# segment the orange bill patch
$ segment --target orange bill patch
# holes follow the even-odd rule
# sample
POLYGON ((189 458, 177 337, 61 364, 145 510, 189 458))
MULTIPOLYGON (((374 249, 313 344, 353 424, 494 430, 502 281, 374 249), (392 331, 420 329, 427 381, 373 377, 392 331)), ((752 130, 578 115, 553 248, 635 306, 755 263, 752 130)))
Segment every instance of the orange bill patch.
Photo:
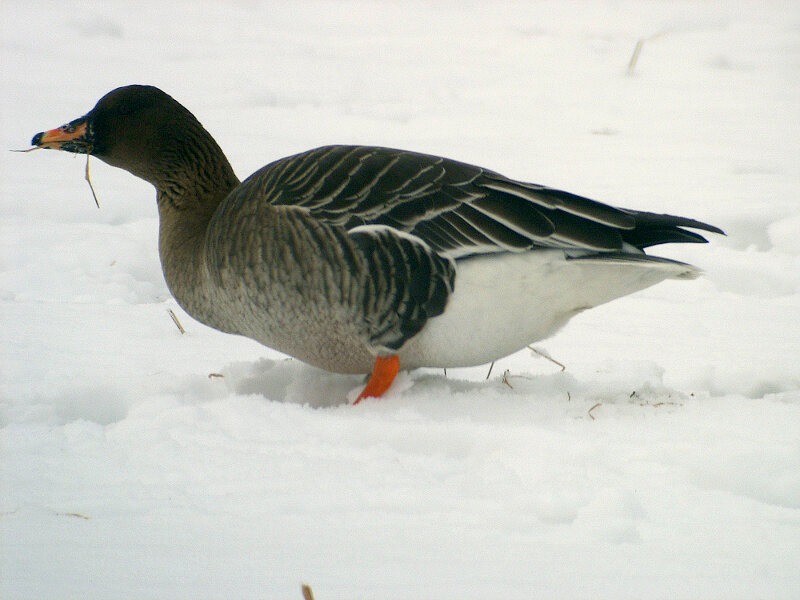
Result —
POLYGON ((62 150, 73 152, 86 152, 88 148, 88 142, 86 138, 87 128, 87 123, 85 119, 79 119, 70 123, 54 129, 36 134, 32 140, 32 144, 39 147, 62 150))

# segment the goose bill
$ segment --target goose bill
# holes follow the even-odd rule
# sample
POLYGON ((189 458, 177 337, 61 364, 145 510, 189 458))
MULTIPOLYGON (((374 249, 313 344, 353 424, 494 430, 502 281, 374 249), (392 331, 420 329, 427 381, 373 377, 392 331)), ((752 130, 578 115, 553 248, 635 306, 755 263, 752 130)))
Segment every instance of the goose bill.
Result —
POLYGON ((32 139, 32 145, 43 148, 59 150, 76 153, 90 153, 91 147, 87 138, 87 121, 84 116, 69 123, 57 128, 51 130, 38 133, 32 139))

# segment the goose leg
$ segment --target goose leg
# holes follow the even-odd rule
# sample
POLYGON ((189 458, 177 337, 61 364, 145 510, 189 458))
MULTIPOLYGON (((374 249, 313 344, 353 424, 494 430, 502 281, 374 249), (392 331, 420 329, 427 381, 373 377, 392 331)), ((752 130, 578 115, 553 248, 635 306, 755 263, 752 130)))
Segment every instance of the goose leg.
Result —
POLYGON ((365 387, 353 403, 358 404, 362 399, 370 397, 379 397, 389 388, 399 369, 399 358, 395 356, 384 357, 378 356, 375 360, 372 371, 365 387))

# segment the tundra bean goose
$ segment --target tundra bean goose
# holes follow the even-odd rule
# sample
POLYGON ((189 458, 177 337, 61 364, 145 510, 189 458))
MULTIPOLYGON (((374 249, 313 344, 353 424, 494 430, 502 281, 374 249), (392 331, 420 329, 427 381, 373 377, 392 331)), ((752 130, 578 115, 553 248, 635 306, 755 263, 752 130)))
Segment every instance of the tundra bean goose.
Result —
POLYGON ((436 156, 380 147, 334 145, 319 148, 271 162, 240 183, 220 147, 192 114, 170 96, 153 86, 132 85, 110 91, 84 116, 33 137, 34 146, 90 154, 152 183, 157 191, 160 257, 166 281, 177 302, 194 318, 220 331, 243 335, 323 369, 345 373, 372 373, 358 399, 383 394, 400 368, 469 366, 489 362, 553 334, 577 313, 671 278, 688 279, 698 275, 694 266, 645 254, 644 248, 670 242, 706 242, 694 229, 723 233, 718 228, 692 219, 614 207, 546 186, 512 180, 493 171, 436 156))

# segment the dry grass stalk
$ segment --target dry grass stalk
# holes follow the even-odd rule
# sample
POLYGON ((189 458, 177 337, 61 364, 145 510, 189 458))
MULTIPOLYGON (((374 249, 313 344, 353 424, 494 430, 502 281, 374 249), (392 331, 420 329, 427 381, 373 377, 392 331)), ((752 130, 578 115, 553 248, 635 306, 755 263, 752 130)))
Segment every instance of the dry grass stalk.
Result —
POLYGON ((77 518, 84 520, 89 520, 92 518, 90 517, 79 513, 73 512, 69 512, 61 513, 63 512, 59 512, 55 515, 77 518))
POLYGON ((510 375, 510 371, 511 370, 507 369, 503 372, 502 378, 502 382, 510 388, 513 389, 513 386, 510 384, 509 379, 510 375))
POLYGON ((561 368, 561 372, 566 370, 566 366, 562 363, 558 361, 553 358, 546 352, 538 349, 528 344, 527 348, 539 356, 555 364, 561 368))
POLYGON ((90 156, 87 152, 86 156, 87 156, 85 171, 85 178, 89 186, 93 196, 95 202, 98 209, 100 208, 99 201, 96 194, 90 179, 90 175, 89 160, 90 156))
POLYGON ((593 420, 596 420, 592 413, 594 410, 602 405, 602 403, 598 402, 589 409, 587 413, 589 417, 593 420))
POLYGON ((176 325, 182 335, 186 333, 186 331, 178 319, 177 315, 176 315, 172 309, 168 309, 168 312, 175 325, 176 325))
POLYGON ((644 41, 644 39, 639 39, 636 44, 632 55, 628 65, 627 72, 628 75, 632 75, 635 69, 639 56, 641 52, 644 41))
POLYGON ((485 379, 488 380, 494 366, 495 362, 496 361, 492 361, 491 363, 485 379))
POLYGON ((304 600, 314 600, 314 598, 312 590, 310 586, 306 584, 302 584, 301 588, 303 597, 304 600))

